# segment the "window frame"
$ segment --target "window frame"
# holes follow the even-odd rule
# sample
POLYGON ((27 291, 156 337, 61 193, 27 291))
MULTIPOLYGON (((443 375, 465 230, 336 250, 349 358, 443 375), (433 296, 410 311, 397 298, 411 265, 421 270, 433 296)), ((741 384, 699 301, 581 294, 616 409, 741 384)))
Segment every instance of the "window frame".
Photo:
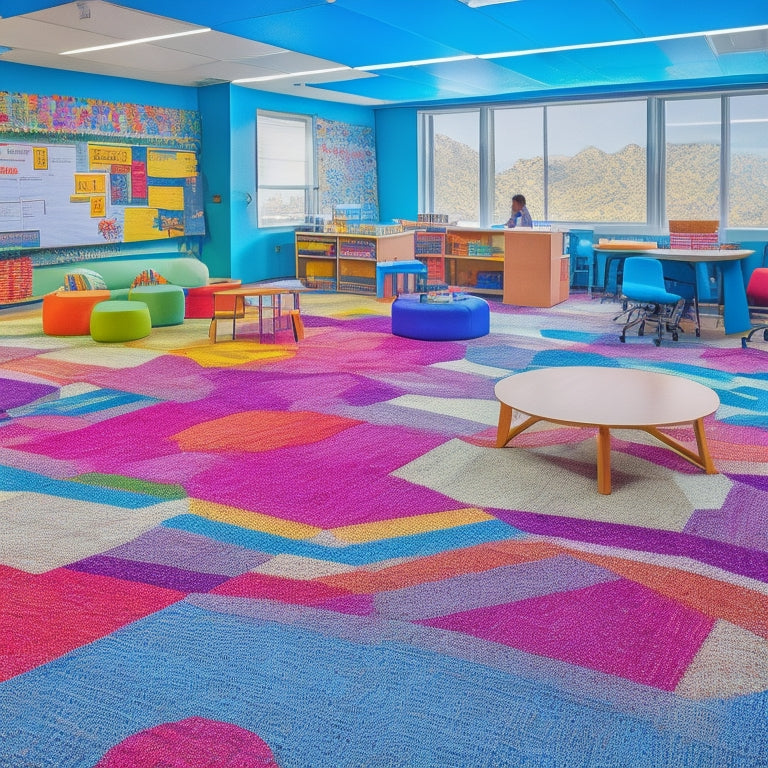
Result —
POLYGON ((256 208, 257 228, 262 229, 280 229, 291 228, 305 223, 307 218, 315 216, 318 208, 319 194, 315 140, 315 122, 313 116, 299 113, 285 112, 257 109, 255 123, 256 199, 256 208), (311 174, 311 178, 303 185, 296 185, 262 184, 260 180, 259 125, 259 118, 269 118, 305 124, 305 163, 311 174), (262 191, 276 191, 302 191, 304 195, 304 213, 301 221, 297 221, 274 223, 262 223, 261 202, 262 191))

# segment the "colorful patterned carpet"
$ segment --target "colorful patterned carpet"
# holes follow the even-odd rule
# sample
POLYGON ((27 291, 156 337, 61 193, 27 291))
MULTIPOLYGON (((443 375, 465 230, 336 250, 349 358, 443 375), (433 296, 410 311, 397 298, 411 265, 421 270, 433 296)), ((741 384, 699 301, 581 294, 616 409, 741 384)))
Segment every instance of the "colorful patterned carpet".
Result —
MULTIPOLYGON (((4 768, 251 768, 472 768, 763 767, 768 765, 768 350, 764 343, 745 350, 712 321, 698 340, 691 332, 657 349, 647 337, 619 342, 614 305, 578 297, 550 311, 492 305, 491 335, 468 342, 423 342, 391 336, 388 305, 358 296, 316 294, 303 301, 307 337, 296 346, 290 334, 269 346, 246 339, 209 345, 204 319, 156 330, 143 341, 114 345, 42 335, 39 310, 0 314, 0 765, 4 768), (539 424, 502 449, 493 447, 498 410, 493 384, 514 371, 570 365, 631 367, 685 376, 717 390, 722 406, 705 424, 718 474, 707 476, 643 432, 614 433, 612 495, 597 494, 594 431, 539 424)), ((669 433, 693 445, 692 429, 680 427, 669 433)))

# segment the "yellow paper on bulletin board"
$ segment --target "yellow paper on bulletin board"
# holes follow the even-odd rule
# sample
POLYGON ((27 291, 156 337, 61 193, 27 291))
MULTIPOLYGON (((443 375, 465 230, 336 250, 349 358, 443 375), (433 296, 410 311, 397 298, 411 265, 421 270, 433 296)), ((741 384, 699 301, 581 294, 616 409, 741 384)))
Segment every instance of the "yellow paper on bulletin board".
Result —
POLYGON ((90 218, 101 218, 106 216, 106 197, 102 195, 95 195, 90 197, 90 218))
POLYGON ((179 151, 147 149, 147 173, 149 177, 166 178, 185 178, 195 176, 197 172, 197 159, 195 153, 179 151))
POLYGON ((184 210, 184 188, 180 186, 148 186, 148 204, 150 208, 170 210, 184 210))
POLYGON ((101 145, 95 144, 88 144, 89 169, 98 169, 109 168, 113 165, 130 165, 132 158, 132 150, 130 146, 101 145))
POLYGON ((74 173, 75 193, 79 195, 86 194, 106 194, 106 174, 90 174, 74 173))
POLYGON ((139 241, 157 239, 167 237, 167 234, 159 229, 159 219, 158 209, 138 207, 138 208, 127 207, 124 213, 124 241, 128 242, 133 241, 139 241))

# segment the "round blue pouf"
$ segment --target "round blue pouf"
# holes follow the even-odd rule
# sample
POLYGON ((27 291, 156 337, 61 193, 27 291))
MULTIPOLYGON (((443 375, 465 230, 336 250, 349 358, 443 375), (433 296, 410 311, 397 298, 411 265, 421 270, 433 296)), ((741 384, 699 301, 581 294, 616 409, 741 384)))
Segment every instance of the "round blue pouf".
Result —
POLYGON ((398 297, 392 304, 392 334, 413 339, 441 341, 469 339, 487 335, 490 329, 490 310, 487 301, 478 297, 466 296, 448 303, 428 303, 419 301, 419 295, 398 297))

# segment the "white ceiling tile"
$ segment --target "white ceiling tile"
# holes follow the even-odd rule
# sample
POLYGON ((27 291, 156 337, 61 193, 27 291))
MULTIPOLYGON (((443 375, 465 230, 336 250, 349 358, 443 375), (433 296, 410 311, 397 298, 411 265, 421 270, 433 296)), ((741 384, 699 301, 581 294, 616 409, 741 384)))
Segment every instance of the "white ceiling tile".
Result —
POLYGON ((285 49, 239 37, 218 32, 213 30, 204 34, 194 35, 160 41, 156 44, 172 49, 195 53, 224 61, 233 61, 286 52, 285 49))
POLYGON ((211 58, 160 47, 152 44, 139 44, 121 48, 93 51, 75 55, 82 60, 102 63, 112 66, 121 66, 143 71, 154 71, 158 72, 177 71, 213 61, 211 58))
POLYGON ((365 106, 377 106, 392 103, 384 100, 370 98, 363 96, 334 91, 327 91, 320 88, 303 85, 293 85, 290 80, 285 81, 269 81, 264 83, 244 84, 237 86, 301 97, 312 99, 344 103, 365 106))
POLYGON ((14 17, 9 19, 0 19, 0 44, 7 47, 41 51, 51 53, 59 53, 66 50, 119 42, 119 38, 105 36, 74 29, 64 28, 51 24, 22 17, 14 17))
POLYGON ((82 30, 126 40, 158 35, 177 33, 195 29, 197 25, 126 8, 99 0, 84 0, 84 2, 73 2, 28 14, 26 18, 33 19, 69 28, 82 30), (88 9, 90 17, 82 19, 80 9, 81 5, 88 9))
POLYGON ((252 65, 264 68, 276 73, 281 72, 286 73, 291 72, 308 71, 343 66, 342 64, 329 60, 289 51, 285 51, 267 56, 262 56, 254 60, 246 58, 237 60, 237 63, 252 65))
POLYGON ((81 72, 167 84, 182 85, 194 85, 193 81, 188 81, 186 77, 177 72, 166 73, 162 72, 151 73, 117 65, 112 66, 84 60, 69 56, 62 56, 21 49, 14 49, 0 56, 0 61, 8 61, 16 63, 68 71, 81 72))

